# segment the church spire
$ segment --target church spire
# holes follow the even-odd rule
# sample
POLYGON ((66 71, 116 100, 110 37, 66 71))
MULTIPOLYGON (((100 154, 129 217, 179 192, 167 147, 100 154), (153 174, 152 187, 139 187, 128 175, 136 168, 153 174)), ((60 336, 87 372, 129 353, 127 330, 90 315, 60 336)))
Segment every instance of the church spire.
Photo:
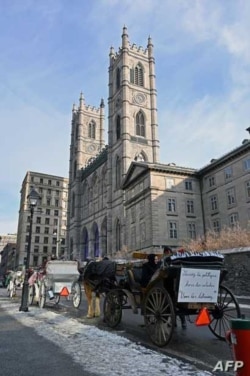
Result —
POLYGON ((82 109, 83 109, 84 101, 83 93, 81 91, 79 101, 79 108, 82 109))
POLYGON ((128 28, 124 25, 123 29, 122 40, 122 46, 123 48, 127 48, 129 44, 127 29, 128 28))

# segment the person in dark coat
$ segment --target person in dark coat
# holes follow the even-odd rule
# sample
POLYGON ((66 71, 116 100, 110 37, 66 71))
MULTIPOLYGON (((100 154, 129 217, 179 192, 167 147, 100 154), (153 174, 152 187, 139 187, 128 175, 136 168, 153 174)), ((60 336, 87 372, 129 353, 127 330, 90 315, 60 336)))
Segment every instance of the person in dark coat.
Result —
POLYGON ((144 289, 147 286, 151 278, 159 266, 158 261, 158 257, 154 254, 149 254, 147 258, 148 258, 148 261, 142 265, 142 272, 141 285, 144 289))

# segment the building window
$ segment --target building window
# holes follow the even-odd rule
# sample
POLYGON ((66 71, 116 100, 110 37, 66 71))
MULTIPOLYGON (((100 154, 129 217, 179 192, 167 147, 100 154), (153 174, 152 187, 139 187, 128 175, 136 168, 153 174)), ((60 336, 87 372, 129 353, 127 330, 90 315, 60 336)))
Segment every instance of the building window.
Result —
POLYGON ((116 189, 119 189, 121 184, 121 160, 119 156, 117 156, 116 161, 115 169, 116 173, 116 189))
POLYGON ((121 225, 119 220, 117 220, 116 227, 116 251, 122 250, 121 249, 121 225))
POLYGON ((35 236, 35 243, 39 243, 40 241, 40 237, 39 236, 35 236))
POLYGON ((40 184, 43 184, 43 178, 40 178, 40 184))
POLYGON ((30 225, 26 226, 26 232, 29 232, 30 230, 30 225))
POLYGON ((25 240, 26 244, 29 240, 29 235, 26 235, 25 240))
POLYGON ((35 231, 36 233, 40 233, 40 227, 38 226, 36 226, 35 231))
POLYGON ((118 114, 116 121, 116 139, 119 140, 121 136, 121 120, 119 115, 118 114))
POLYGON ((59 196, 59 190, 54 191, 56 192, 56 196, 59 196))
POLYGON ((144 116, 142 112, 143 111, 139 111, 136 116, 136 135, 138 136, 145 137, 145 121, 144 116))
POLYGON ((39 188, 38 190, 41 195, 43 192, 43 188, 39 187, 39 188))
POLYGON ((34 246, 34 253, 39 253, 39 246, 34 246))
POLYGON ((213 196, 211 196, 210 199, 210 207, 212 211, 218 210, 217 196, 215 195, 213 196))
POLYGON ((177 222, 171 222, 173 221, 169 222, 169 235, 170 239, 177 239, 177 222))
POLYGON ((194 214, 194 201, 192 200, 187 200, 186 205, 187 213, 190 214, 194 214))
POLYGON ((44 244, 48 244, 48 240, 49 238, 48 237, 44 237, 44 244))
POLYGON ((217 233, 219 233, 221 229, 220 225, 220 221, 217 219, 215 220, 213 220, 212 225, 213 227, 213 231, 217 233))
POLYGON ((250 159, 247 159, 243 161, 244 170, 246 171, 250 170, 250 159))
POLYGON ((47 199, 46 203, 49 207, 51 204, 51 199, 47 199))
POLYGON ((225 168, 224 171, 225 180, 227 180, 231 178, 232 178, 233 174, 232 168, 233 167, 229 166, 225 168))
POLYGON ((144 75, 143 68, 142 64, 138 63, 134 70, 134 80, 133 80, 135 84, 140 86, 144 86, 144 75))
POLYGON ((38 266, 38 256, 33 256, 33 266, 36 267, 38 266))
POLYGON ((88 126, 88 137, 94 139, 95 139, 96 125, 94 121, 92 120, 91 120, 88 126))
POLYGON ((54 210, 54 216, 58 216, 59 215, 59 211, 58 210, 54 210))
POLYGON ((48 246, 43 246, 43 253, 47 254, 48 252, 48 246))
POLYGON ((246 195, 247 199, 250 199, 250 181, 248 181, 245 183, 246 189, 246 195))
POLYGON ((51 191, 52 193, 51 189, 48 189, 47 191, 47 195, 51 195, 51 191))
POLYGON ((187 190, 191 190, 189 191, 193 190, 192 183, 192 181, 190 180, 186 180, 185 183, 185 189, 187 190))
POLYGON ((49 225, 50 223, 50 218, 45 218, 45 225, 49 225))
POLYGON ((54 222, 54 226, 57 226, 58 224, 58 220, 59 219, 55 218, 53 224, 54 222))
POLYGON ((46 209, 46 215, 50 215, 50 209, 46 209))
POLYGON ((44 232, 45 234, 49 234, 49 227, 45 227, 44 232))
POLYGON ((57 199, 55 199, 55 206, 58 207, 59 205, 59 200, 57 199))
POLYGON ((51 180, 49 178, 48 183, 48 185, 52 186, 51 185, 51 180))
POLYGON ((196 239, 196 227, 195 223, 188 223, 188 237, 191 239, 196 239))
POLYGON ((36 219, 36 223, 39 224, 41 224, 41 217, 37 217, 36 219))
POLYGON ((226 191, 227 198, 227 202, 228 206, 232 206, 235 205, 236 201, 235 194, 235 189, 233 188, 231 188, 226 191))
POLYGON ((208 179, 209 185, 209 187, 211 187, 215 186, 215 177, 214 176, 210 176, 208 179))
POLYGON ((232 213, 229 217, 229 224, 231 228, 234 228, 238 226, 238 213, 232 213))
POLYGON ((176 212, 176 199, 174 198, 169 198, 167 201, 167 211, 170 212, 176 212))
POLYGON ((56 186, 59 187, 60 185, 60 181, 56 181, 56 186))
POLYGON ((121 75, 120 68, 117 68, 116 73, 116 89, 119 89, 120 88, 121 80, 121 75))

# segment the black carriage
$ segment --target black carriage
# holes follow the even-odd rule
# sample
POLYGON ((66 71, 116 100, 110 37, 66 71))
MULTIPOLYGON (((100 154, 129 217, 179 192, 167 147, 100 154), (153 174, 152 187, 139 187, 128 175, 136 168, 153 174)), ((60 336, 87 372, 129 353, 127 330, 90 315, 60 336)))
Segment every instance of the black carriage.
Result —
POLYGON ((176 323, 176 317, 181 316, 199 316, 204 309, 209 319, 208 327, 217 338, 225 340, 226 331, 230 329, 230 319, 241 317, 240 307, 233 293, 222 283, 227 273, 224 263, 224 256, 216 252, 184 252, 163 258, 160 267, 152 277, 147 287, 143 289, 140 284, 142 267, 134 265, 124 268, 124 276, 120 279, 118 288, 109 291, 104 300, 104 319, 108 326, 114 328, 121 322, 123 309, 132 309, 134 313, 142 312, 146 329, 152 342, 158 346, 165 346, 171 340, 176 323))

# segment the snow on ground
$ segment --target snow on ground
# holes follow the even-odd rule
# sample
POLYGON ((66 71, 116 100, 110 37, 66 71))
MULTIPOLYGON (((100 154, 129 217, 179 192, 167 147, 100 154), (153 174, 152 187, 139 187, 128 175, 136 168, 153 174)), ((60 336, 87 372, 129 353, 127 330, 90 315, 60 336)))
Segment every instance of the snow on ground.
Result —
POLYGON ((71 356, 73 360, 83 366, 85 370, 99 375, 110 376, 163 376, 195 376, 205 376, 212 375, 210 372, 198 370, 192 365, 176 359, 167 356, 146 348, 116 334, 101 330, 93 326, 86 325, 81 323, 75 319, 65 317, 56 313, 35 307, 30 307, 28 312, 19 312, 19 304, 7 301, 0 301, 1 307, 21 323, 26 326, 34 328, 37 333, 59 346, 63 351, 71 356))

